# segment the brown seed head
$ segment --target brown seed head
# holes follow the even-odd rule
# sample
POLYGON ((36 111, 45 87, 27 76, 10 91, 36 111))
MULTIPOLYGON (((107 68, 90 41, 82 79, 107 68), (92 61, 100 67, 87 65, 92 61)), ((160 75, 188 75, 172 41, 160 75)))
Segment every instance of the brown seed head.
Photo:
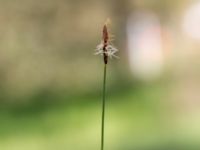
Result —
POLYGON ((102 33, 103 37, 102 36, 103 40, 103 47, 104 55, 103 53, 104 57, 104 63, 107 64, 108 60, 108 56, 106 52, 107 52, 107 49, 106 48, 108 44, 109 36, 108 31, 106 23, 103 27, 103 35, 102 33))
POLYGON ((109 36, 108 31, 106 23, 103 27, 103 38, 102 36, 104 45, 107 45, 108 44, 109 36))
POLYGON ((106 48, 108 44, 109 40, 108 23, 109 25, 110 23, 111 22, 109 18, 108 18, 105 23, 103 27, 103 32, 102 36, 103 40, 103 44, 104 58, 104 63, 107 64, 108 60, 108 56, 106 52, 107 52, 107 49, 106 48))

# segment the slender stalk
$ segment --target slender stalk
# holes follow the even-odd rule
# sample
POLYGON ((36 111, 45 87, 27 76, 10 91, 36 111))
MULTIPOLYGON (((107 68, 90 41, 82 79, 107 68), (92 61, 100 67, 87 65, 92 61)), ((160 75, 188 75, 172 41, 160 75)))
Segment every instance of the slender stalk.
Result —
POLYGON ((106 69, 107 71, 106 66, 107 66, 105 63, 104 67, 104 71, 103 82, 103 90, 102 105, 102 117, 101 124, 102 122, 101 127, 101 150, 104 150, 104 129, 105 115, 105 101, 106 103, 105 99, 106 87, 106 69))

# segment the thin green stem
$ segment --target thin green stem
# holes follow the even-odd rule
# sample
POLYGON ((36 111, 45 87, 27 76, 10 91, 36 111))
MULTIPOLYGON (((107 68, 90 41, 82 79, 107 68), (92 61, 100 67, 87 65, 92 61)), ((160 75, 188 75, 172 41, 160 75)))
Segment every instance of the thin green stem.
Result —
POLYGON ((104 129, 105 115, 105 100, 106 86, 106 65, 107 67, 106 63, 104 66, 104 70, 103 83, 103 91, 102 106, 102 120, 101 124, 102 122, 101 127, 101 150, 104 150, 104 129))

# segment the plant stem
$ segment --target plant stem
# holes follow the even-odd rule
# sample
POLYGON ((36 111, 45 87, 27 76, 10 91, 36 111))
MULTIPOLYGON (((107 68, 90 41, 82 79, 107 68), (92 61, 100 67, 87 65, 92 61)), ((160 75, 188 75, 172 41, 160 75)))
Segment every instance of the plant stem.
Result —
POLYGON ((106 63, 104 66, 104 70, 103 83, 103 90, 102 105, 102 120, 101 124, 102 122, 101 127, 101 150, 104 150, 104 127, 105 113, 105 99, 106 85, 106 65, 107 67, 106 63))

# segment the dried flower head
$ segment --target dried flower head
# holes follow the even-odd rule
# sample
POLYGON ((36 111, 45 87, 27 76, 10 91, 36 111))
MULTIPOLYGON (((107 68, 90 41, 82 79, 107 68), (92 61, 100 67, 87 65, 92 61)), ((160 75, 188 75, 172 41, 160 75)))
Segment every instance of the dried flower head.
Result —
POLYGON ((97 46, 95 52, 96 50, 95 55, 101 54, 99 55, 102 55, 104 59, 104 63, 107 64, 108 62, 108 57, 113 58, 111 57, 119 58, 114 54, 119 50, 117 49, 112 45, 111 41, 113 40, 111 35, 109 34, 108 29, 108 24, 110 23, 110 19, 107 19, 103 27, 102 36, 102 40, 100 44, 98 45, 97 46))

